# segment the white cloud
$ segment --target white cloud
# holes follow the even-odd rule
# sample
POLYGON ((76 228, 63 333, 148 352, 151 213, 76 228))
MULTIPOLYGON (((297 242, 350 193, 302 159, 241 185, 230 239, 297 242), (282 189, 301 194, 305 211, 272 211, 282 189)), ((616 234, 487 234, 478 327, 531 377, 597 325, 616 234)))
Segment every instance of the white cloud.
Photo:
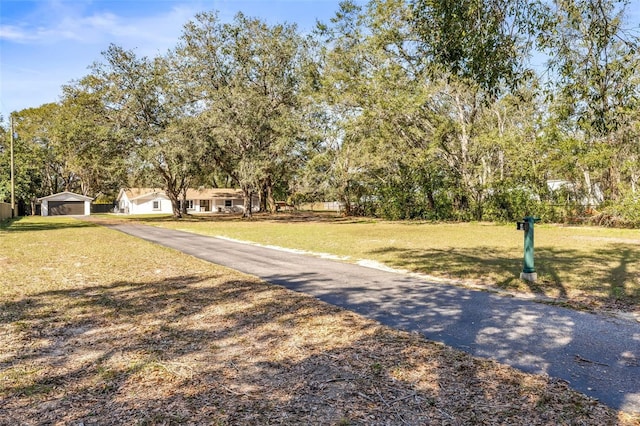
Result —
POLYGON ((15 42, 25 42, 36 39, 35 36, 17 26, 7 25, 2 25, 0 28, 0 39, 15 42))
POLYGON ((74 10, 68 7, 60 8, 60 2, 55 2, 55 12, 49 15, 45 22, 41 15, 46 12, 42 9, 37 15, 37 19, 20 23, 12 23, 0 27, 0 39, 26 45, 52 45, 67 42, 74 42, 82 44, 135 43, 139 45, 149 44, 158 47, 169 47, 177 42, 184 24, 201 10, 196 2, 187 5, 175 6, 168 10, 158 11, 158 13, 141 17, 130 17, 112 12, 95 12, 87 13, 83 10, 74 10))
POLYGON ((134 49, 137 54, 151 56, 163 53, 177 44, 184 24, 203 9, 198 1, 191 1, 181 5, 176 2, 106 2, 110 9, 104 9, 105 3, 74 1, 37 2, 37 8, 23 12, 22 16, 5 19, 0 27, 1 58, 0 65, 0 113, 5 119, 10 112, 58 100, 62 86, 87 74, 89 65, 100 59, 100 53, 113 43, 128 49, 134 49))
POLYGON ((175 7, 169 11, 160 15, 135 20, 127 19, 117 19, 112 21, 107 31, 108 36, 103 39, 130 48, 136 48, 139 53, 149 55, 156 53, 161 53, 173 47, 177 44, 182 33, 183 26, 201 10, 193 7, 175 7))

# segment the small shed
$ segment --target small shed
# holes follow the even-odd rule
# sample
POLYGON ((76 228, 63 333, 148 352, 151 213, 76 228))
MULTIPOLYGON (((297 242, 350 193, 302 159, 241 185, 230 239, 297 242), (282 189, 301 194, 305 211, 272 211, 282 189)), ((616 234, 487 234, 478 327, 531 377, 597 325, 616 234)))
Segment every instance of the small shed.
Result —
POLYGON ((90 197, 65 191, 60 193, 55 194, 40 198, 38 200, 41 204, 41 215, 44 216, 71 215, 90 215, 92 197, 90 197))

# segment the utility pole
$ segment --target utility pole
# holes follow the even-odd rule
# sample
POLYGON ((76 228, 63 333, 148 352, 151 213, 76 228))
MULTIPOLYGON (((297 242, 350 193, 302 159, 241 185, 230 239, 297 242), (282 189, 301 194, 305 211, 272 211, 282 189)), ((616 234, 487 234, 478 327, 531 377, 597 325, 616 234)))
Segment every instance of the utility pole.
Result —
POLYGON ((12 218, 16 217, 15 210, 15 189, 14 166, 14 151, 13 147, 14 141, 14 129, 13 118, 11 115, 10 120, 10 134, 11 132, 10 139, 10 176, 11 184, 10 182, 11 198, 11 216, 12 218))

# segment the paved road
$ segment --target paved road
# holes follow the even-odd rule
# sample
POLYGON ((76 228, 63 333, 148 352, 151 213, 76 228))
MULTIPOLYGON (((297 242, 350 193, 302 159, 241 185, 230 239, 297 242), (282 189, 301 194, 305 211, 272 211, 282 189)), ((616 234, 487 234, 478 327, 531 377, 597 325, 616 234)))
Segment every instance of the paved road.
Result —
POLYGON ((442 342, 477 356, 493 359, 531 373, 543 373, 568 382, 573 388, 597 399, 614 408, 632 412, 640 412, 640 323, 610 318, 454 286, 427 282, 416 277, 318 258, 178 231, 149 226, 124 224, 111 226, 119 231, 179 250, 202 259, 259 277, 269 282, 312 295, 321 300, 348 309, 392 327, 409 331, 418 331, 429 339, 442 342))

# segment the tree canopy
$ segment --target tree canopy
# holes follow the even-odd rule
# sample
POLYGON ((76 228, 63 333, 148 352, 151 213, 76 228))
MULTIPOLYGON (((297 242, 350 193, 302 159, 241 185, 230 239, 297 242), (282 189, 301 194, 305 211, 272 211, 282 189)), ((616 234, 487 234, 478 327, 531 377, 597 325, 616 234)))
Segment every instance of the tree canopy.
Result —
MULTIPOLYGON (((184 215, 180 201, 188 187, 229 185, 244 190, 246 215, 251 215, 253 195, 259 196, 261 211, 274 211, 276 201, 339 201, 347 215, 363 214, 395 219, 511 220, 533 212, 555 221, 595 209, 638 226, 640 167, 640 58, 637 29, 627 28, 627 2, 610 0, 370 0, 367 4, 343 1, 330 22, 320 23, 312 34, 303 34, 294 24, 272 24, 241 14, 226 23, 214 12, 202 12, 185 24, 182 36, 171 51, 147 59, 113 44, 85 78, 65 86, 61 101, 13 113, 19 133, 17 186, 20 199, 26 202, 62 189, 113 196, 118 187, 145 184, 163 187, 173 202, 175 216, 184 215)), ((0 164, 7 163, 7 129, 3 129, 0 164)), ((6 171, 0 167, 0 196, 7 198, 6 171)))

